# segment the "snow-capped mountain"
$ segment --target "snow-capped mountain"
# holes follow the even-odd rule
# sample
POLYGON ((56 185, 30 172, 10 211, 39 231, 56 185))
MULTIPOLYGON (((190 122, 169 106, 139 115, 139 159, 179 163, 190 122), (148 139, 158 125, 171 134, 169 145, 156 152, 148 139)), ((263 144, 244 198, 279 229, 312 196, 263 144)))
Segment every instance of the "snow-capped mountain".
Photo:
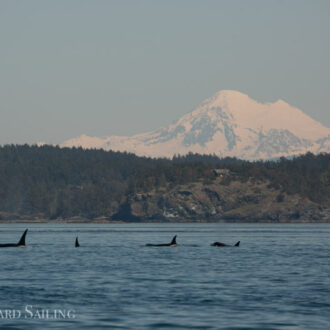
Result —
POLYGON ((310 151, 314 153, 325 152, 330 152, 330 129, 309 117, 300 110, 281 100, 274 103, 260 103, 252 99, 248 95, 235 91, 223 90, 203 102, 193 111, 183 116, 175 123, 157 130, 128 137, 118 136, 111 136, 102 138, 83 135, 66 141, 61 145, 66 147, 101 148, 107 150, 134 152, 138 155, 157 157, 171 157, 175 154, 186 154, 190 152, 204 154, 215 154, 222 157, 233 156, 243 159, 265 159, 283 156, 289 156, 310 151))

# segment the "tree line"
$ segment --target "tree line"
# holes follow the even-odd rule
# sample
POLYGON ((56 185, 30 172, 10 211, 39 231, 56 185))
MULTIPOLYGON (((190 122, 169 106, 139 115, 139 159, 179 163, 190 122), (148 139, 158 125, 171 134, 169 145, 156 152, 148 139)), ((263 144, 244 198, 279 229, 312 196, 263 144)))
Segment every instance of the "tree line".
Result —
POLYGON ((251 180, 268 181, 270 186, 288 194, 298 194, 322 205, 328 205, 330 198, 330 154, 324 153, 317 155, 309 153, 290 159, 282 158, 272 161, 259 161, 253 162, 232 158, 220 158, 215 155, 188 154, 184 156, 176 155, 173 159, 140 157, 132 153, 76 148, 62 148, 55 146, 6 145, 0 147, 0 219, 25 217, 55 219, 59 218, 82 217, 91 219, 99 217, 110 217, 117 211, 120 204, 124 203, 127 196, 140 192, 183 184, 200 180, 205 184, 211 183, 216 179, 215 170, 226 169, 232 174, 223 180, 220 184, 229 184, 234 180, 246 181, 251 180))

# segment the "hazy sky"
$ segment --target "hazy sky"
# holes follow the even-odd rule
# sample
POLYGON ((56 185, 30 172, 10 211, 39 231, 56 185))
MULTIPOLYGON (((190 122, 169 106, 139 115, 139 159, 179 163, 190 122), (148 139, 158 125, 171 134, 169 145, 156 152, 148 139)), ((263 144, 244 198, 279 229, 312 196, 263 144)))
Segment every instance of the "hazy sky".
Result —
POLYGON ((280 98, 297 107, 326 126, 330 127, 330 0, 313 0, 261 1, 247 0, 237 1, 179 0, 147 1, 73 0, 33 1, 0 0, 0 144, 13 143, 34 143, 40 141, 59 143, 82 134, 99 136, 135 134, 165 126, 194 108, 204 99, 223 89, 232 89, 240 91, 259 101, 271 102, 280 98))

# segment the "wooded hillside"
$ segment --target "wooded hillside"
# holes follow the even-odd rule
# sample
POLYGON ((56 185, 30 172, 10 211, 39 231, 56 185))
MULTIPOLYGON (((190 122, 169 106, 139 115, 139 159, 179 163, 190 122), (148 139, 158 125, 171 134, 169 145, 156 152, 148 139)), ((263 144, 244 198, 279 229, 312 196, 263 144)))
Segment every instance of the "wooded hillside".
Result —
POLYGON ((133 154, 99 150, 86 150, 79 148, 62 148, 51 146, 7 145, 0 148, 0 219, 17 219, 21 218, 32 219, 50 219, 79 217, 91 219, 102 217, 112 219, 132 196, 150 191, 169 189, 190 183, 200 182, 204 185, 214 184, 229 185, 233 182, 267 182, 268 189, 276 189, 278 202, 287 196, 296 194, 326 208, 330 202, 330 154, 314 155, 310 153, 289 160, 284 158, 274 161, 249 162, 231 158, 221 159, 215 156, 206 156, 191 154, 184 156, 176 156, 171 160, 139 157, 133 154), (229 175, 221 174, 221 169, 228 170, 229 175), (222 175, 221 183, 217 178, 222 175))

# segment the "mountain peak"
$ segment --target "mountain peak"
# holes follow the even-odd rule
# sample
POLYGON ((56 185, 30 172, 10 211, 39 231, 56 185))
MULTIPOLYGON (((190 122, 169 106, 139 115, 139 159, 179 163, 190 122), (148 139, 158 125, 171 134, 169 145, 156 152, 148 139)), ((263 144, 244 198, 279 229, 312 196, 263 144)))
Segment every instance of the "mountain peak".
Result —
POLYGON ((202 104, 203 105, 217 104, 218 105, 224 105, 230 102, 235 101, 235 102, 240 101, 240 102, 244 101, 251 100, 248 95, 234 90, 220 90, 220 91, 216 93, 211 97, 205 100, 202 104))
POLYGON ((224 98, 236 98, 234 99, 241 98, 248 98, 250 97, 246 94, 235 90, 220 90, 220 91, 215 94, 215 95, 217 99, 224 98))
POLYGON ((254 109, 256 109, 259 103, 251 98, 246 94, 233 90, 222 90, 214 94, 212 97, 211 97, 202 102, 199 108, 202 110, 218 108, 223 110, 236 116, 240 116, 240 114, 248 112, 249 113, 254 112, 254 109))
POLYGON ((185 154, 189 152, 204 154, 216 154, 222 157, 232 156, 244 159, 264 159, 298 154, 310 151, 316 153, 330 151, 330 129, 322 125, 305 114, 300 110, 280 99, 273 103, 262 103, 252 99, 246 94, 233 90, 221 90, 203 102, 196 109, 182 117, 171 125, 149 132, 127 137, 110 136, 102 138, 84 136, 64 142, 63 146, 75 146, 80 145, 86 148, 102 148, 109 150, 134 152, 139 155, 155 157, 171 157, 175 154, 185 154))
POLYGON ((292 107, 288 103, 281 99, 274 102, 265 102, 265 103, 257 101, 251 98, 247 94, 234 90, 221 90, 216 93, 211 97, 205 100, 202 104, 210 104, 214 105, 216 104, 224 106, 238 106, 241 108, 248 105, 255 107, 257 105, 270 105, 275 104, 279 106, 287 106, 292 107))

